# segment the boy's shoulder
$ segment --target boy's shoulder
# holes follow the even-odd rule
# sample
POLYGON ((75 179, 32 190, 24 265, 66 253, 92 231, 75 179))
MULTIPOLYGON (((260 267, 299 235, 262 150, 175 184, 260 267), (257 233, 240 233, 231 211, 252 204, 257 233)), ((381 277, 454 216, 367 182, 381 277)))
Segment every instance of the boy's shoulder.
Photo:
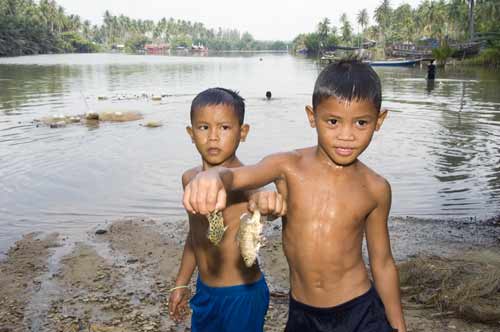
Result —
POLYGON ((389 182, 381 175, 365 164, 358 160, 359 171, 368 189, 371 193, 377 197, 385 197, 388 195, 390 195, 391 189, 389 182))
POLYGON ((293 163, 301 160, 306 157, 310 155, 313 148, 309 147, 307 148, 297 149, 289 151, 275 153, 270 155, 263 159, 271 159, 275 161, 280 163, 287 164, 293 163))
POLYGON ((195 176, 200 172, 202 171, 202 166, 198 166, 194 167, 185 171, 182 176, 182 182, 184 188, 193 178, 195 176))

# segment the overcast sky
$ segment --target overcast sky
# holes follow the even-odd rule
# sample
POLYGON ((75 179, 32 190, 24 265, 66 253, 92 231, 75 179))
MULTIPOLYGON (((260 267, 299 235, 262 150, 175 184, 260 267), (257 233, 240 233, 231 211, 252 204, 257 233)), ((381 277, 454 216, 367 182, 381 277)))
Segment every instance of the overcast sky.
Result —
MULTIPOLYGON (((188 20, 192 22, 200 22, 209 28, 234 28, 242 32, 249 31, 257 40, 291 40, 300 33, 314 31, 318 22, 324 17, 328 17, 334 25, 339 25, 339 19, 342 13, 346 13, 357 32, 356 15, 361 9, 366 8, 370 15, 370 23, 373 23, 373 12, 382 0, 344 0, 340 1, 324 0, 290 0, 286 1, 268 0, 249 0, 243 1, 231 0, 118 0, 57 0, 57 3, 65 8, 67 14, 77 14, 83 19, 88 19, 94 23, 101 24, 103 13, 107 9, 114 15, 122 14, 137 19, 150 19, 157 21, 163 17, 188 20)), ((408 3, 415 7, 423 0, 392 0, 391 5, 395 7, 403 3, 408 3)))

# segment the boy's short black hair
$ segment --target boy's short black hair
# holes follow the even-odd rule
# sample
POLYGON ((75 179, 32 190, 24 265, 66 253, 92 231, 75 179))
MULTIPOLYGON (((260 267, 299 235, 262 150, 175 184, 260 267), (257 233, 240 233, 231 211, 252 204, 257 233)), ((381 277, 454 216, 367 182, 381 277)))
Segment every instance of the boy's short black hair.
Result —
POLYGON ((372 102, 378 111, 380 111, 382 95, 381 89, 381 85, 379 77, 369 64, 364 63, 360 60, 355 58, 347 58, 330 64, 321 71, 316 81, 313 94, 313 110, 323 101, 328 98, 332 97, 347 101, 353 101, 366 100, 372 102))
POLYGON ((213 105, 218 105, 222 104, 232 106, 238 117, 240 126, 244 123, 245 107, 244 99, 239 95, 237 91, 230 90, 223 88, 217 87, 205 90, 198 94, 193 100, 191 106, 190 114, 191 122, 193 121, 194 112, 198 109, 206 106, 213 105))

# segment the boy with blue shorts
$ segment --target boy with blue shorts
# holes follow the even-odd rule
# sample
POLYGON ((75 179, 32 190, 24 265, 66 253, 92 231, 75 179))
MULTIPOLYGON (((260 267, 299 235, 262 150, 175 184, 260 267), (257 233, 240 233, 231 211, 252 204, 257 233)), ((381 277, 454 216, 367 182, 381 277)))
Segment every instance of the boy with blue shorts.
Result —
POLYGON ((287 215, 283 219, 283 249, 290 268, 290 305, 285 332, 377 332, 406 331, 400 297, 398 272, 391 251, 387 223, 391 202, 391 189, 388 182, 357 158, 371 142, 374 132, 379 130, 387 114, 381 107, 381 84, 378 76, 370 66, 358 60, 347 59, 331 64, 322 70, 316 81, 311 106, 305 107, 309 123, 316 131, 318 143, 314 146, 268 156, 255 165, 233 168, 218 167, 198 174, 185 188, 183 203, 188 211, 204 214, 226 207, 226 191, 257 188, 275 181, 288 207, 287 215), (366 237, 373 282, 369 277, 362 255, 362 241, 366 237))
MULTIPOLYGON (((207 239, 208 224, 206 216, 189 212, 189 230, 185 244, 180 268, 169 301, 169 312, 176 322, 184 318, 189 298, 188 285, 196 267, 199 273, 196 288, 196 293, 190 301, 192 311, 191 330, 195 332, 262 332, 269 301, 269 290, 257 262, 248 268, 240 254, 237 238, 241 214, 248 212, 249 203, 263 214, 282 215, 287 211, 280 194, 273 192, 250 192, 243 190, 238 190, 227 193, 227 207, 222 213, 226 229, 220 242, 216 246, 207 239)), ((192 102, 190 115, 192 126, 186 128, 202 159, 202 165, 186 171, 181 178, 184 187, 200 172, 219 166, 230 168, 243 166, 235 154, 240 142, 245 140, 250 127, 244 123, 245 104, 243 99, 236 92, 221 88, 212 88, 204 91, 197 95, 192 102)))

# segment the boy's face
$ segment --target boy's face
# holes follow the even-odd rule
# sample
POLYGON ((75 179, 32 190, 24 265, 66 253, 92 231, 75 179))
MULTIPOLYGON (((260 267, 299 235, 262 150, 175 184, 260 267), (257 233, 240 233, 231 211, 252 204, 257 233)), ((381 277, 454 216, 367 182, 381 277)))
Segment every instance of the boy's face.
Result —
POLYGON ((346 166, 354 162, 357 158, 368 146, 372 138, 374 132, 379 130, 387 114, 386 110, 378 112, 373 103, 366 100, 350 101, 345 101, 330 97, 319 104, 314 111, 310 106, 305 107, 311 127, 316 128, 318 135, 318 145, 336 165, 346 166))
POLYGON ((238 117, 232 106, 222 104, 217 105, 208 105, 195 110, 193 114, 192 127, 186 127, 187 131, 200 154, 205 162, 210 166, 221 165, 227 160, 234 156, 240 142, 245 140, 249 130, 249 126, 245 124, 240 126, 238 117))

